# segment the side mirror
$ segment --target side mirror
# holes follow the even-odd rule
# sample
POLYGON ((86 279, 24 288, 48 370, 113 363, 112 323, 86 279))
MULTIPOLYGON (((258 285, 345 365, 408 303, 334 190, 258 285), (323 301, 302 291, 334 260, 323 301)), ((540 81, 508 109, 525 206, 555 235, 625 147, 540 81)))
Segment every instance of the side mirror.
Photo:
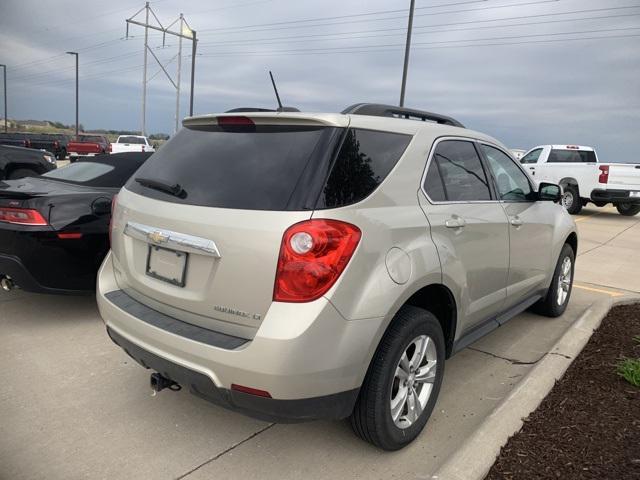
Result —
POLYGON ((562 189, 559 185, 555 184, 543 182, 539 184, 538 193, 538 200, 543 201, 552 201, 558 203, 561 199, 563 194, 562 189))

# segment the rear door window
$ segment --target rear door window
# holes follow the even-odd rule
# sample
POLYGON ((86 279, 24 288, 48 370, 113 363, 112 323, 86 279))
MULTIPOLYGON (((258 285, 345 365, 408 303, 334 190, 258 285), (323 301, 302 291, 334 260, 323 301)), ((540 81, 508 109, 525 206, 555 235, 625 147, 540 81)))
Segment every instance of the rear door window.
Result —
POLYGON ((457 140, 446 140, 438 143, 428 169, 424 185, 425 191, 432 201, 454 201, 458 202, 491 200, 491 194, 488 180, 480 159, 473 143, 469 141, 457 140))

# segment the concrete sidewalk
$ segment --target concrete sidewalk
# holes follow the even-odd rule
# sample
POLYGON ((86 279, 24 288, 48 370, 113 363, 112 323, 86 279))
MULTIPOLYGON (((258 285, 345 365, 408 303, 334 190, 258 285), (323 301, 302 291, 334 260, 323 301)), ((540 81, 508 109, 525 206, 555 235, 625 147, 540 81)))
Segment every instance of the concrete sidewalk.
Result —
POLYGON ((148 478, 169 479, 241 478, 245 479, 330 478, 428 478, 461 445, 590 305, 599 299, 625 296, 631 291, 640 292, 640 256, 640 217, 622 217, 610 209, 586 209, 576 218, 581 233, 575 288, 567 313, 556 320, 525 313, 447 361, 442 393, 426 430, 416 442, 400 452, 384 453, 355 438, 346 422, 318 422, 296 425, 274 425, 256 421, 209 404, 185 392, 164 392, 152 398, 148 385, 149 372, 138 366, 107 338, 93 299, 31 295, 22 292, 0 295, 0 363, 0 479, 148 478))

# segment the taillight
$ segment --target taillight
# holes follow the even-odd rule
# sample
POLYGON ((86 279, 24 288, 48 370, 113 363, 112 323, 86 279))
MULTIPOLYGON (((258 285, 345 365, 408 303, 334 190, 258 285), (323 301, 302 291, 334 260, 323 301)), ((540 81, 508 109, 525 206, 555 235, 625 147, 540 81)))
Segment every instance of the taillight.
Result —
POLYGON ((108 152, 111 153, 112 153, 112 146, 110 143, 108 146, 108 152))
POLYGON ((250 118, 245 116, 222 116, 217 118, 218 125, 223 126, 253 126, 255 125, 254 121, 250 118))
POLYGON ((47 221, 43 217, 40 212, 34 209, 11 208, 5 207, 0 207, 0 222, 5 222, 13 224, 40 226, 44 226, 48 225, 47 221))
POLYGON ((142 152, 145 152, 145 145, 142 145, 142 152))
POLYGON ((273 300, 284 302, 309 302, 321 297, 331 288, 344 270, 355 250, 361 237, 361 231, 354 225, 341 221, 321 219, 313 219, 295 224, 285 231, 282 241, 275 280, 273 300))
POLYGON ((599 183, 604 183, 604 184, 608 183, 609 171, 609 166, 607 165, 602 165, 604 166, 599 166, 600 173, 599 178, 599 183))
POLYGON ((59 148, 59 143, 56 139, 56 141, 54 141, 54 146, 55 148, 59 148))
POLYGON ((110 247, 112 244, 112 236, 113 224, 113 220, 115 209, 117 202, 117 195, 114 195, 112 199, 111 208, 111 214, 109 224, 109 241, 110 247))

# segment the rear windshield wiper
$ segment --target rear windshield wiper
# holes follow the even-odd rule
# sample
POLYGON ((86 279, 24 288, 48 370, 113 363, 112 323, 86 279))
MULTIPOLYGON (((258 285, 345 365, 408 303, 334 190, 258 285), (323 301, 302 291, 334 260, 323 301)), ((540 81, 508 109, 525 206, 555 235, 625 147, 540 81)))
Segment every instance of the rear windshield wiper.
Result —
POLYGON ((153 189, 181 198, 186 198, 186 191, 178 184, 171 184, 156 180, 146 178, 136 177, 135 180, 138 183, 146 187, 153 189))

